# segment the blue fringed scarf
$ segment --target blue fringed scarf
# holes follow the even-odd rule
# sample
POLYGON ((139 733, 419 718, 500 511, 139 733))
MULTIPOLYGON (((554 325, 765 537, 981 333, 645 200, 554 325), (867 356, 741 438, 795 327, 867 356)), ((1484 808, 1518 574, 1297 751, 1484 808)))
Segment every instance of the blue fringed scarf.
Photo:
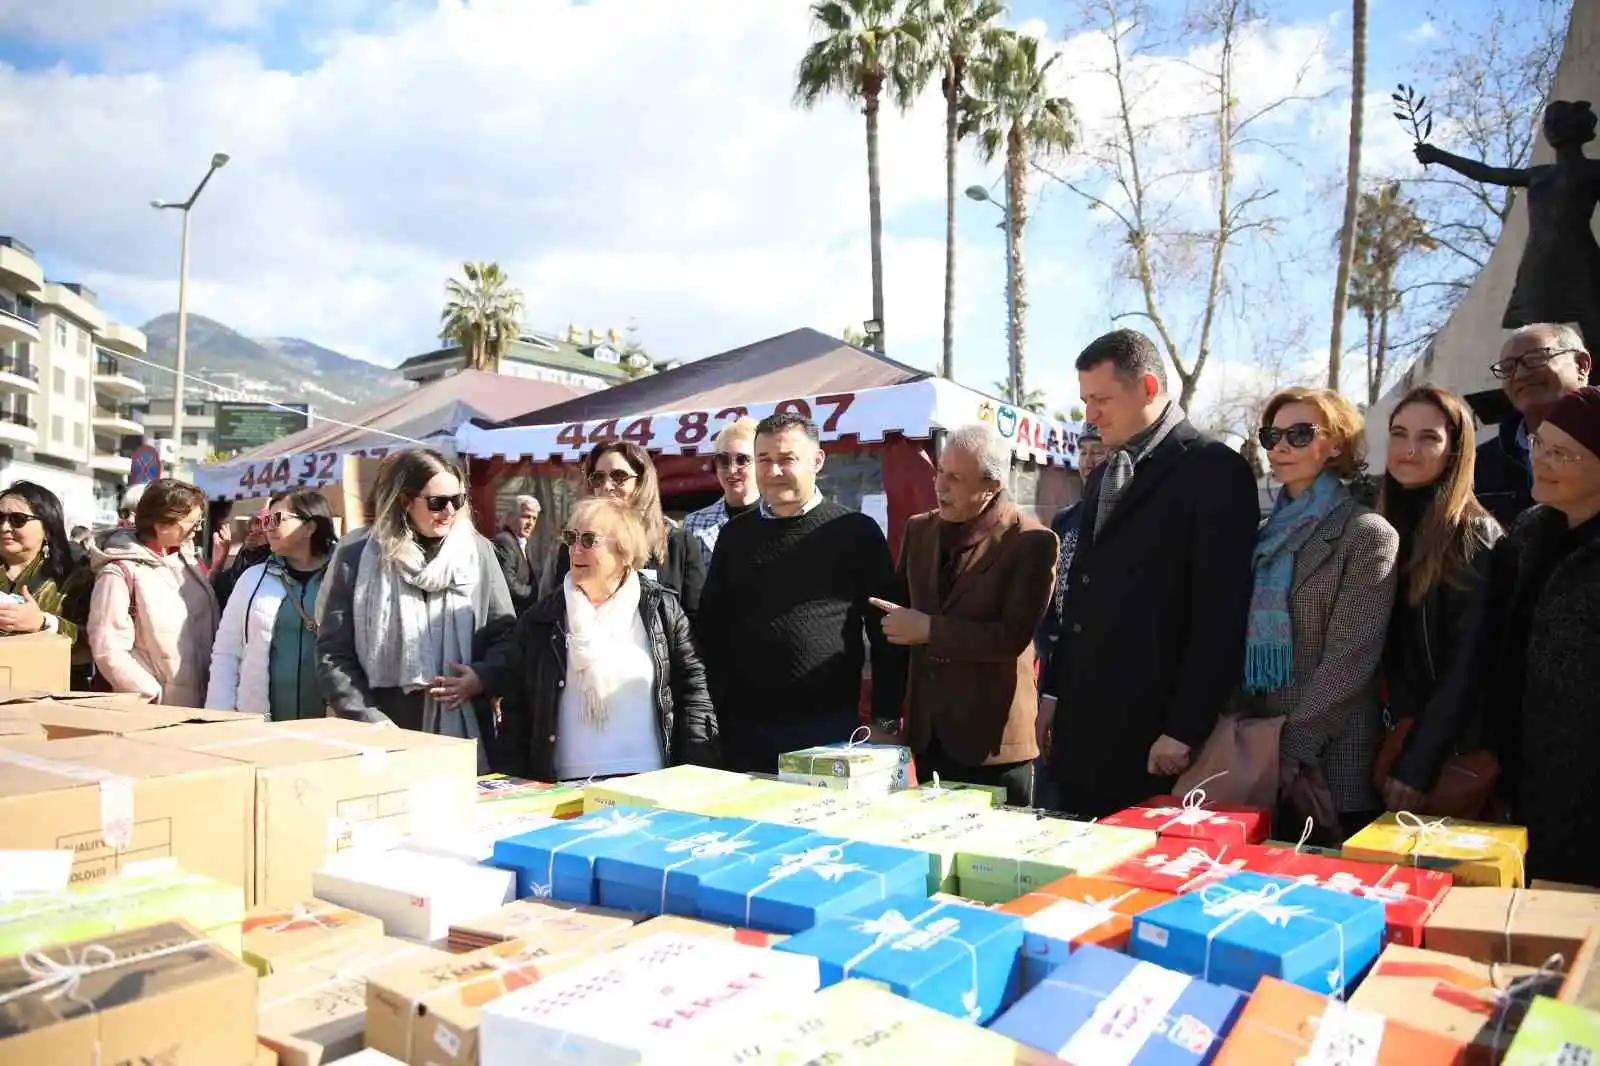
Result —
POLYGON ((1348 497, 1348 491, 1335 474, 1324 471, 1300 498, 1291 500, 1286 490, 1281 488, 1274 513, 1260 529, 1252 559, 1254 578, 1247 633, 1245 669, 1245 690, 1257 694, 1276 692, 1291 681, 1293 656, 1292 622, 1289 607, 1289 595, 1294 573, 1295 556, 1323 520, 1348 497))

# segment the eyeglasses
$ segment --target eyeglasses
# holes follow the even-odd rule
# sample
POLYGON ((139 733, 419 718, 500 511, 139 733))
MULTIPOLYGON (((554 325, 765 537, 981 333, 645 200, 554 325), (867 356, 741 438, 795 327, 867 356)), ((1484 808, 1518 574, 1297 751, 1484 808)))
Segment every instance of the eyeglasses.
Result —
POLYGON ((725 470, 730 468, 745 469, 753 463, 753 456, 742 453, 714 453, 713 460, 716 467, 725 470))
POLYGON ((613 487, 621 488, 638 479, 638 475, 625 470, 597 471, 588 474, 587 481, 592 488, 599 489, 605 486, 609 482, 613 487))
POLYGON ((1269 451, 1275 448, 1280 441, 1287 440, 1291 447, 1301 449, 1308 447, 1323 430, 1321 426, 1306 421, 1285 427, 1267 426, 1259 428, 1257 435, 1258 441, 1263 448, 1269 451))
POLYGON ((30 522, 39 521, 37 516, 22 512, 0 513, 0 525, 5 525, 15 531, 19 531, 26 527, 30 522))
POLYGON ((1565 466, 1574 464, 1582 460, 1583 456, 1560 447, 1546 444, 1537 432, 1529 435, 1530 455, 1542 458, 1554 464, 1565 466))
POLYGON ((427 511, 434 513, 444 512, 447 506, 457 511, 463 510, 467 497, 465 493, 451 495, 431 495, 423 497, 427 511))
POLYGON ((1578 353, 1579 349, 1563 348, 1543 348, 1532 350, 1521 355, 1502 359, 1491 364, 1490 371, 1497 378, 1503 380, 1509 379, 1517 373, 1518 369, 1537 370, 1546 366, 1559 356, 1578 353))
MULTIPOLYGON (((285 521, 290 520, 302 522, 309 520, 306 516, 292 512, 273 512, 260 522, 263 529, 270 530, 279 528, 285 521)), ((437 510, 443 510, 442 506, 437 510)))
POLYGON ((614 539, 591 531, 577 531, 569 529, 562 532, 561 537, 562 542, 569 548, 580 547, 586 550, 593 550, 603 544, 612 544, 614 539))

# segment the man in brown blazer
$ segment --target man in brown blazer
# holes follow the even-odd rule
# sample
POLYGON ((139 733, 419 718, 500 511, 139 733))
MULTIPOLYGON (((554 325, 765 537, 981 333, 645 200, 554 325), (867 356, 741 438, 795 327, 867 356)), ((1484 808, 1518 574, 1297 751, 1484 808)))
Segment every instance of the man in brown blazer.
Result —
POLYGON ((1003 491, 1011 463, 1011 446, 989 425, 979 423, 951 431, 941 451, 936 484, 939 510, 911 517, 905 530, 897 574, 907 605, 873 600, 885 614, 883 629, 891 643, 911 646, 905 731, 902 737, 895 722, 874 722, 875 738, 891 740, 898 736, 914 751, 919 778, 1004 786, 1009 804, 1031 806, 1033 800, 1037 702, 1033 635, 1052 594, 1058 539, 1053 532, 1019 510, 1003 491))

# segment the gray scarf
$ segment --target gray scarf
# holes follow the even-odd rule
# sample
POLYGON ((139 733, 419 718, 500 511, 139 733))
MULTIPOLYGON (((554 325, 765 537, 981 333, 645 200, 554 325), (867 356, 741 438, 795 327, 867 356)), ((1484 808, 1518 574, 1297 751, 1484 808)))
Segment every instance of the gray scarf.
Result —
POLYGON ((1187 415, 1175 401, 1171 401, 1156 423, 1123 445, 1110 452, 1105 461, 1099 493, 1094 529, 1097 536, 1114 510, 1121 496, 1134 477, 1137 464, 1154 451, 1178 425, 1185 421, 1187 415))

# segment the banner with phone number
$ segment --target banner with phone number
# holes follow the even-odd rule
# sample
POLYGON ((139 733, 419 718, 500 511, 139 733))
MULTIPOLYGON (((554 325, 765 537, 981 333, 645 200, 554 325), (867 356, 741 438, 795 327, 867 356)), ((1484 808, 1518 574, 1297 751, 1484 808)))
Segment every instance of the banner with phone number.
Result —
POLYGON ((318 451, 250 462, 231 462, 202 467, 195 471, 195 483, 212 499, 247 499, 270 496, 275 493, 302 487, 312 488, 337 483, 344 477, 344 458, 348 456, 380 459, 393 450, 385 445, 359 449, 318 451))

